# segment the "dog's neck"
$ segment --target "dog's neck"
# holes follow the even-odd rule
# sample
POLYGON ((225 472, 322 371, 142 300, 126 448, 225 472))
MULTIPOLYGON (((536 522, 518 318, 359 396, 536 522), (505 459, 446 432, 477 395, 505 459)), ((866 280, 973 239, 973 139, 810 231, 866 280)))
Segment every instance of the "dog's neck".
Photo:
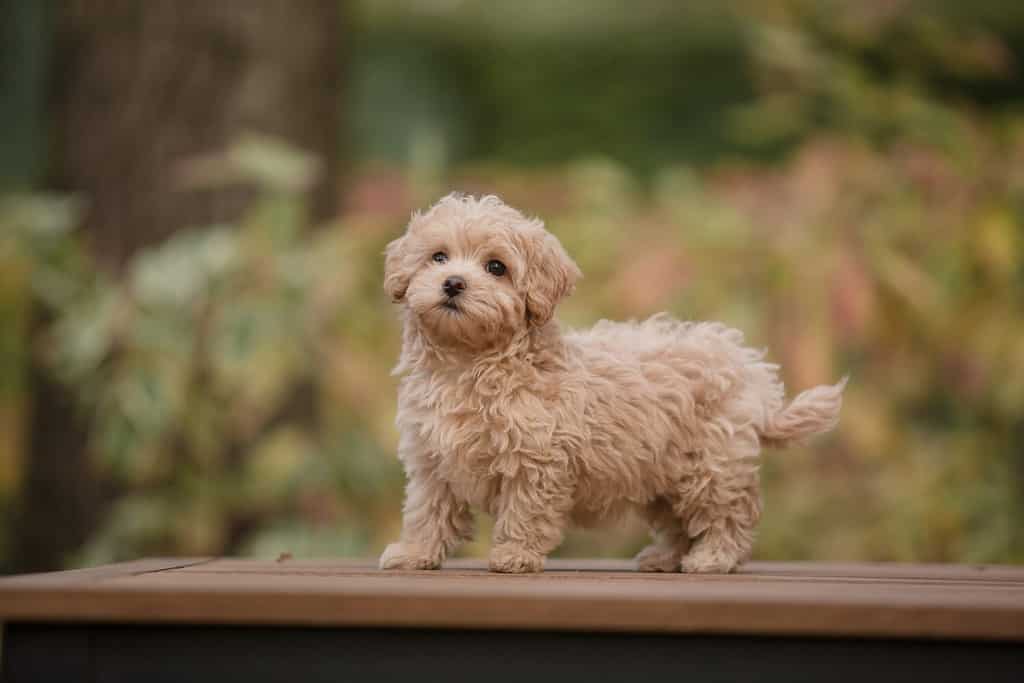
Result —
POLYGON ((514 333, 506 343, 485 349, 473 349, 442 344, 430 339, 412 313, 406 312, 403 321, 403 351, 400 361, 393 374, 405 374, 415 371, 431 373, 449 373, 455 370, 469 370, 486 367, 497 367, 520 368, 524 365, 534 366, 543 363, 545 371, 557 369, 565 360, 565 345, 559 325, 554 319, 540 325, 528 325, 514 333))

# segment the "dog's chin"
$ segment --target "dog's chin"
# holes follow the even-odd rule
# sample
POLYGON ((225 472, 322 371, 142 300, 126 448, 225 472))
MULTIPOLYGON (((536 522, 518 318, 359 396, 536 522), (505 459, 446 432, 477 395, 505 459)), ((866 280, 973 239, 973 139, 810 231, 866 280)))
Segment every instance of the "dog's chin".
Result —
POLYGON ((425 306, 414 307, 420 326, 434 342, 442 346, 474 350, 481 350, 499 345, 506 334, 501 316, 499 312, 470 301, 456 301, 445 299, 425 306))

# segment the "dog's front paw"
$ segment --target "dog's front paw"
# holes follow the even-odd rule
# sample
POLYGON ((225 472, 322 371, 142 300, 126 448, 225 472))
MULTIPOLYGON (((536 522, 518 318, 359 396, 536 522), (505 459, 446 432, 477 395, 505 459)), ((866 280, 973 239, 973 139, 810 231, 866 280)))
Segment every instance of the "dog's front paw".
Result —
POLYGON ((681 553, 679 549, 658 544, 651 544, 640 551, 635 558, 638 570, 642 572, 680 572, 681 553))
POLYGON ((414 544, 408 544, 399 542, 388 545, 382 554, 379 561, 379 568, 384 569, 425 570, 438 569, 441 564, 440 558, 433 556, 414 544))
POLYGON ((737 559, 724 552, 703 548, 697 548, 682 558, 680 565, 683 572, 688 573, 728 573, 734 570, 739 563, 737 559))
POLYGON ((489 560, 489 571, 504 573, 524 573, 539 572, 543 570, 545 558, 541 555, 530 552, 520 547, 508 545, 498 545, 491 549, 489 560))

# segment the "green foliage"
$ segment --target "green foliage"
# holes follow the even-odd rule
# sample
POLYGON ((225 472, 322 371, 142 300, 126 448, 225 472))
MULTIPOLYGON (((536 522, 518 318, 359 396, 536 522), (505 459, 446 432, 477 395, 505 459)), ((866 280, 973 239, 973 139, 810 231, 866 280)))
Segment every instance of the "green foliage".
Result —
MULTIPOLYGON (((767 346, 794 391, 853 373, 839 433, 805 448, 764 456, 767 509, 757 556, 773 558, 1023 561, 1020 441, 1024 415, 1022 192, 1023 129, 971 122, 976 139, 967 163, 943 148, 909 142, 878 150, 851 136, 815 138, 779 166, 732 165, 707 173, 666 167, 646 189, 614 163, 592 160, 536 173, 480 167, 453 174, 443 184, 496 193, 543 217, 579 260, 587 276, 561 313, 570 324, 588 324, 600 317, 637 318, 665 309, 685 318, 716 318, 745 329, 752 343, 767 346)), ((413 206, 356 202, 339 223, 308 231, 291 194, 271 190, 238 225, 184 233, 138 256, 123 281, 108 281, 84 263, 73 237, 45 233, 30 279, 58 314, 38 342, 92 419, 97 473, 118 482, 122 495, 81 561, 93 562, 148 553, 365 553, 375 551, 397 530, 402 481, 393 454, 394 385, 387 372, 397 353, 398 328, 380 285, 381 250, 413 206)), ((611 534, 573 534, 563 550, 567 553, 630 553, 642 542, 636 525, 611 534)), ((392 174, 369 172, 357 179, 354 197, 374 197, 395 184, 392 174)), ((394 196, 415 195, 408 185, 394 196)), ((482 552, 485 538, 467 551, 482 552)))
POLYGON ((810 132, 836 128, 890 142, 907 137, 941 143, 955 121, 945 106, 965 104, 992 114, 1015 110, 1024 96, 1024 75, 1018 67, 1024 57, 1024 13, 1016 0, 940 1, 728 0, 712 3, 688 3, 669 0, 571 2, 470 0, 449 4, 426 0, 359 0, 354 20, 359 29, 351 52, 353 78, 350 101, 354 152, 361 157, 412 163, 425 151, 447 163, 486 160, 535 165, 599 154, 646 176, 669 163, 705 165, 736 157, 778 160, 810 132))
MULTIPOLYGON (((248 139, 229 155, 236 168, 262 184, 266 191, 237 225, 183 232, 134 258, 122 278, 112 278, 88 263, 77 237, 56 231, 58 203, 37 201, 9 207, 12 222, 22 213, 39 214, 28 229, 8 233, 3 243, 29 271, 29 283, 54 317, 34 339, 55 374, 74 393, 91 426, 91 450, 97 475, 113 482, 121 493, 105 524, 79 560, 92 563, 151 553, 207 553, 265 548, 264 531, 279 540, 288 528, 329 529, 350 539, 348 549, 363 550, 372 534, 374 510, 399 496, 401 480, 397 462, 380 456, 391 449, 392 434, 360 416, 371 401, 355 407, 334 384, 349 356, 365 348, 358 338, 360 327, 386 325, 387 307, 368 314, 363 298, 379 299, 379 258, 386 232, 361 236, 330 227, 315 233, 307 231, 293 178, 309 163, 294 152, 248 139)), ((387 377, 387 359, 363 368, 387 377)))
POLYGON ((354 124, 353 146, 359 156, 411 162, 424 145, 436 147, 446 162, 489 159, 537 165, 597 152, 645 172, 677 158, 699 163, 713 160, 732 145, 729 123, 721 114, 752 95, 740 26, 725 5, 657 1, 634 4, 610 2, 564 3, 536 2, 509 4, 481 0, 459 3, 458 11, 445 13, 430 4, 371 1, 360 3, 362 32, 354 45, 351 114, 354 124))
MULTIPOLYGON (((333 224, 310 226, 298 197, 316 164, 272 141, 247 137, 217 163, 191 170, 194 182, 249 179, 263 192, 238 223, 185 232, 133 258, 120 278, 98 270, 72 226, 77 201, 48 197, 9 197, 0 202, 0 426, 12 438, 0 442, 0 515, 16 490, 20 468, 27 354, 36 352, 71 391, 89 422, 95 475, 112 483, 116 497, 103 526, 75 562, 96 562, 155 553, 371 554, 398 533, 402 478, 394 453, 395 382, 388 375, 399 349, 396 316, 381 289, 382 250, 414 209, 452 189, 494 193, 545 220, 583 267, 585 278, 560 315, 571 326, 669 311, 683 318, 724 320, 781 363, 791 392, 852 374, 840 430, 809 446, 764 456, 766 509, 756 556, 775 559, 878 559, 1024 562, 1024 136, 1016 46, 1005 38, 1024 25, 1020 16, 939 3, 927 14, 914 3, 730 2, 728 12, 673 9, 581 13, 537 2, 538 23, 515 22, 483 0, 469 1, 451 26, 381 1, 363 3, 370 47, 398 31, 425 56, 411 81, 450 100, 421 104, 414 121, 385 117, 403 168, 369 165, 352 174, 346 211, 333 224), (673 79, 695 84, 677 103, 711 103, 678 131, 641 115, 661 102, 625 86, 646 72, 656 90, 673 79), (537 162, 572 156, 576 161, 522 169, 499 162, 451 165, 452 159, 495 157, 537 162), (672 62, 679 53, 743 56, 717 70, 703 60, 672 62), (479 121, 493 122, 493 140, 479 145, 479 121), (28 325, 33 305, 51 312, 39 327, 28 325), (657 26, 645 47, 635 37, 657 26)), ((615 533, 572 533, 562 554, 625 554, 641 546, 643 531, 631 522, 615 533)), ((390 81, 367 78, 356 88, 387 90, 362 101, 365 123, 406 90, 401 58, 390 81)), ((465 552, 484 553, 489 519, 482 518, 480 539, 465 552)))

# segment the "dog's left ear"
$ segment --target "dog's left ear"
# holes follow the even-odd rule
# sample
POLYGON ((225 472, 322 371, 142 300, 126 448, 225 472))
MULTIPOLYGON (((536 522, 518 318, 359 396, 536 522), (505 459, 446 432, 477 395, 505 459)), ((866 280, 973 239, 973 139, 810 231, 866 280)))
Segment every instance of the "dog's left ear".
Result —
POLYGON ((405 245, 406 235, 389 242, 385 250, 385 262, 384 285, 385 290, 390 296, 393 302, 397 303, 402 301, 406 293, 411 277, 408 266, 404 263, 405 259, 405 245))
POLYGON ((544 230, 543 226, 539 225, 531 237, 527 255, 527 274, 525 280, 526 315, 530 323, 539 326, 545 324, 553 317, 556 306, 565 297, 571 293, 582 274, 579 268, 566 252, 556 237, 544 230))

